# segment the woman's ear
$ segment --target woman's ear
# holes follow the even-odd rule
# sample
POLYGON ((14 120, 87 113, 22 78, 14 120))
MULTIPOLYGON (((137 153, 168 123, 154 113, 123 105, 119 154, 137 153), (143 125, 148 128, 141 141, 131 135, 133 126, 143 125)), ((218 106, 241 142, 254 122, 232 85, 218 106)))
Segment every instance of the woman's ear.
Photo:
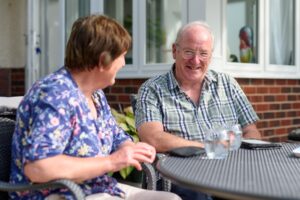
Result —
POLYGON ((108 52, 104 52, 100 54, 99 61, 99 66, 103 66, 104 67, 108 66, 111 62, 112 58, 111 60, 111 56, 108 52))

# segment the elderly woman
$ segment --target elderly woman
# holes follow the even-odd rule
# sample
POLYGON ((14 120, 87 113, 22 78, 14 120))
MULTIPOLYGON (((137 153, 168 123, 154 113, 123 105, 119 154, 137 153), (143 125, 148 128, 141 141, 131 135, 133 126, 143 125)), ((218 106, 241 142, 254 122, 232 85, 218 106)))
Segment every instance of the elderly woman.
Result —
MULTIPOLYGON (((131 44, 131 38, 127 31, 114 20, 104 16, 94 15, 78 19, 73 25, 71 33, 66 50, 65 66, 35 83, 25 96, 18 109, 16 128, 13 137, 13 160, 10 179, 15 183, 24 183, 45 182, 60 178, 70 179, 78 182, 89 199, 177 199, 181 199, 174 194, 165 192, 149 191, 118 183, 115 179, 107 175, 108 172, 114 172, 128 166, 133 166, 141 171, 141 162, 153 162, 156 153, 153 147, 145 143, 133 143, 131 137, 118 127, 115 120, 112 116, 110 109, 102 89, 114 84, 116 74, 125 64, 125 55, 131 44)), ((53 200, 64 199, 71 199, 71 196, 66 190, 44 190, 36 192, 25 192, 11 193, 11 199, 49 199, 53 200)))

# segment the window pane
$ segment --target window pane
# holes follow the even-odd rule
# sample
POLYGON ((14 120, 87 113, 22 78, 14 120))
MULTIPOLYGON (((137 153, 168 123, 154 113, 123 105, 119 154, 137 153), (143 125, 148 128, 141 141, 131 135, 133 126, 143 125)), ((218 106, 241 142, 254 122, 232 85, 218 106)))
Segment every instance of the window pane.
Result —
POLYGON ((258 57, 257 59, 258 51, 258 40, 257 36, 258 30, 258 0, 228 0, 227 9, 227 32, 228 36, 227 41, 228 43, 227 61, 231 62, 254 63, 258 63, 258 57))
POLYGON ((182 26, 182 12, 183 0, 147 0, 146 7, 146 63, 169 63, 173 61, 172 54, 172 44, 175 40, 178 29, 182 26))
POLYGON ((270 64, 287 65, 295 65, 295 45, 294 47, 295 41, 295 34, 294 36, 295 29, 294 24, 294 20, 295 12, 294 14, 295 0, 272 0, 270 4, 270 64))
MULTIPOLYGON (((104 14, 111 17, 115 19, 126 28, 126 29, 130 34, 132 37, 132 0, 104 0, 104 14)), ((132 64, 132 49, 131 49, 127 52, 126 57, 126 64, 132 64)))
POLYGON ((57 49, 61 49, 61 41, 62 41, 60 33, 62 26, 60 18, 59 7, 59 1, 57 0, 46 0, 48 1, 43 1, 45 7, 42 8, 46 10, 43 23, 44 24, 41 37, 42 38, 42 50, 44 50, 44 52, 42 52, 42 66, 46 66, 45 67, 41 67, 40 71, 40 75, 41 77, 54 71, 60 67, 61 67, 61 54, 60 56, 58 52, 62 52, 57 49))
POLYGON ((65 12, 66 30, 65 41, 67 42, 68 39, 70 34, 72 25, 73 25, 74 21, 80 17, 89 15, 90 13, 90 0, 73 0, 71 1, 65 1, 65 12))

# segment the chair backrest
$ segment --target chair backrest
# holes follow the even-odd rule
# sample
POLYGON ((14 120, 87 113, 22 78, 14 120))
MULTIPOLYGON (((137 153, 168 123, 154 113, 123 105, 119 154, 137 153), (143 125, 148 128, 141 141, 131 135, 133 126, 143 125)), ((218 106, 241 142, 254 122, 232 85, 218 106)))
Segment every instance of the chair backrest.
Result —
MULTIPOLYGON (((14 131, 15 125, 15 121, 12 120, 7 118, 1 118, 0 116, 0 181, 7 182, 9 181, 10 168, 11 160, 11 150, 12 136, 14 131)), ((9 198, 7 192, 0 192, 0 200, 9 198)))
POLYGON ((16 108, 12 108, 4 106, 1 106, 0 104, 0 117, 3 118, 8 118, 14 120, 16 119, 16 114, 17 110, 16 108))
POLYGON ((288 135, 288 139, 289 141, 300 142, 300 128, 299 128, 292 130, 288 135))
POLYGON ((137 98, 137 94, 130 94, 130 102, 134 113, 135 113, 136 107, 137 98))

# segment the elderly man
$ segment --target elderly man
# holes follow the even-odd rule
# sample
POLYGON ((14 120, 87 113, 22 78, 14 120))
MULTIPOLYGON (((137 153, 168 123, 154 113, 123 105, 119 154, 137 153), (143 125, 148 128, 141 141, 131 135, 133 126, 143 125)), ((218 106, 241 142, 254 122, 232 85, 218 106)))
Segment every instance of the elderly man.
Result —
MULTIPOLYGON (((211 61, 214 43, 214 37, 211 30, 208 25, 202 22, 196 21, 183 26, 179 31, 175 42, 172 47, 172 52, 175 62, 168 73, 151 78, 142 85, 139 91, 136 108, 136 123, 139 135, 142 141, 146 142, 154 146, 158 152, 165 152, 173 148, 185 146, 191 146, 204 147, 203 141, 205 136, 205 130, 211 129, 214 125, 226 125, 239 123, 242 127, 244 138, 260 138, 261 136, 255 124, 255 122, 259 119, 243 91, 235 80, 224 73, 220 73, 208 69, 211 61)), ((209 196, 201 194, 194 194, 190 191, 172 184, 172 191, 178 194, 184 199, 209 199, 209 196)))

